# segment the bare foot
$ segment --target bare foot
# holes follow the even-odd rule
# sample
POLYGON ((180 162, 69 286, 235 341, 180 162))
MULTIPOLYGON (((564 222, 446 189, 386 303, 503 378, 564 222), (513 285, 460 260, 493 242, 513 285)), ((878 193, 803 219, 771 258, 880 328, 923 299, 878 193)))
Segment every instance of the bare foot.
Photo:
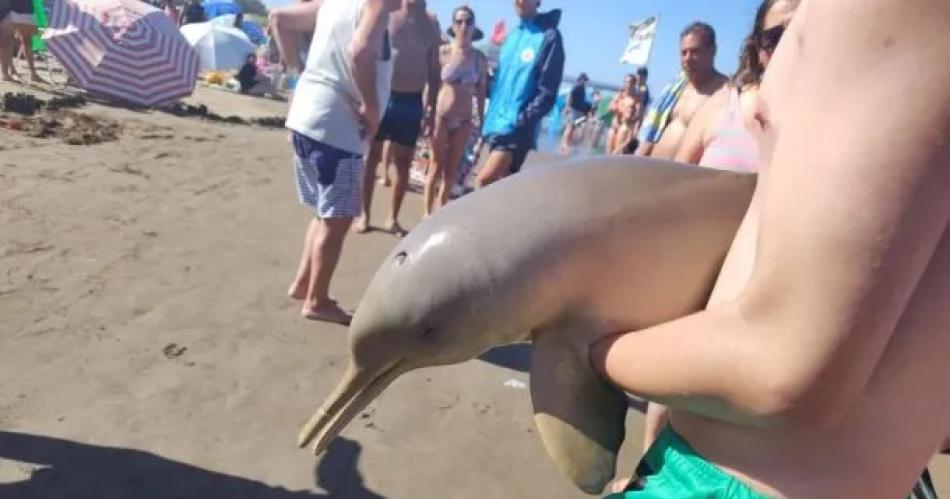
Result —
POLYGON ((386 229, 387 231, 399 237, 404 237, 408 232, 396 221, 391 221, 387 224, 386 229))
POLYGON ((302 300, 306 298, 307 286, 304 281, 299 281, 292 284, 287 293, 290 298, 297 300, 302 300))
POLYGON ((352 319, 352 314, 338 305, 335 301, 331 301, 326 304, 321 306, 313 307, 306 306, 302 309, 301 314, 306 319, 317 321, 328 322, 348 326, 352 319))
POLYGON ((381 186, 388 187, 391 185, 391 181, 389 176, 388 174, 383 176, 379 179, 379 183, 381 186))
POLYGON ((361 234, 365 234, 365 233, 369 232, 369 226, 368 217, 362 216, 357 218, 354 222, 353 228, 354 232, 361 234))

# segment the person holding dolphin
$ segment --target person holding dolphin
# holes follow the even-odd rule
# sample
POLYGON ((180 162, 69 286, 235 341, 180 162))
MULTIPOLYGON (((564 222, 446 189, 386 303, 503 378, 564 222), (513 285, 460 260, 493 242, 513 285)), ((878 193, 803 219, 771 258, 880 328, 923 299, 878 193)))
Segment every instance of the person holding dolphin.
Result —
POLYGON ((945 415, 950 408, 950 394, 934 381, 950 375, 946 358, 950 350, 950 314, 944 304, 950 284, 950 67, 931 63, 950 48, 950 34, 941 28, 950 22, 950 6, 939 1, 847 0, 828 2, 803 1, 774 54, 760 90, 755 112, 764 159, 751 205, 727 255, 707 310, 637 332, 618 335, 595 343, 589 359, 596 370, 628 392, 670 406, 670 420, 640 464, 627 489, 616 498, 664 497, 664 491, 677 491, 671 497, 718 497, 903 498, 947 434, 945 415), (883 122, 867 104, 896 94, 907 97, 883 122), (908 92, 906 80, 877 78, 877 74, 911 73, 920 92, 908 92))

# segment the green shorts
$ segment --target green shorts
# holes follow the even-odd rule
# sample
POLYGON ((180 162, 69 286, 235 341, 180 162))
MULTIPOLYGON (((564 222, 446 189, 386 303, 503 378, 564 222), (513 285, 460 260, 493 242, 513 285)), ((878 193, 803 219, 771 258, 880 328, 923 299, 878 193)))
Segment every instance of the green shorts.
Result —
POLYGON ((727 474, 695 452, 673 429, 667 426, 661 433, 642 459, 630 484, 625 492, 608 495, 606 499, 766 499, 766 496, 755 491, 735 478, 727 474))

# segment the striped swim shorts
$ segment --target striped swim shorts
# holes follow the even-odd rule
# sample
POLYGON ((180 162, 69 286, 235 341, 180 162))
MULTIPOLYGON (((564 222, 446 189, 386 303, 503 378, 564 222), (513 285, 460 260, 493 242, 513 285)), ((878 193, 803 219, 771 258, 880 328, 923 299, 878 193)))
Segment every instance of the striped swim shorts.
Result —
POLYGON ((346 218, 358 216, 361 211, 361 188, 363 165, 363 159, 361 155, 348 152, 315 140, 296 132, 292 132, 295 161, 296 185, 300 202, 312 208, 319 218, 346 218))

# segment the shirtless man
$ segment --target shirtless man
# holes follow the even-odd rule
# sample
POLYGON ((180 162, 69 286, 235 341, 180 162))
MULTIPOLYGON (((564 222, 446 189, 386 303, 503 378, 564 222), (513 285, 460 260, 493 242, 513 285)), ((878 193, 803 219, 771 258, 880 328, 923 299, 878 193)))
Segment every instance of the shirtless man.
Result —
POLYGON ((631 83, 630 89, 622 93, 615 112, 615 121, 617 124, 614 139, 614 147, 611 153, 618 155, 624 154, 631 142, 635 140, 638 131, 640 114, 640 96, 637 90, 637 77, 630 75, 631 83))
POLYGON ((396 172, 389 214, 386 230, 401 237, 406 232, 397 221, 404 196, 409 184, 409 172, 420 133, 428 136, 431 132, 440 82, 439 48, 441 41, 439 25, 426 10, 425 0, 403 0, 402 8, 391 16, 389 25, 394 61, 394 71, 390 101, 377 135, 369 147, 363 181, 363 215, 356 221, 355 231, 362 233, 368 232, 370 221, 370 212, 375 183, 376 167, 382 159, 384 143, 388 141, 393 164, 396 172))
POLYGON ((636 154, 664 159, 673 159, 684 136, 690 122, 698 110, 707 99, 717 93, 725 90, 728 78, 716 70, 714 65, 717 48, 715 30, 707 24, 698 22, 690 25, 682 32, 680 40, 680 57, 681 67, 688 81, 686 87, 674 106, 668 123, 657 142, 652 142, 642 137, 636 154))
POLYGON ((872 0, 804 1, 775 53, 761 88, 757 111, 764 162, 750 209, 736 236, 706 311, 596 344, 590 357, 594 366, 627 391, 671 407, 670 423, 644 459, 625 497, 634 499, 659 486, 679 487, 676 498, 697 497, 696 484, 708 486, 702 497, 758 497, 894 499, 904 497, 947 435, 950 394, 939 381, 950 377, 950 309, 946 305, 950 280, 950 66, 932 63, 950 49, 950 3, 934 1, 872 0), (657 474, 656 455, 661 451, 692 456, 671 466, 692 463, 686 475, 704 474, 691 485, 649 479, 657 474), (903 95, 904 100, 883 123, 866 102, 880 102, 903 95), (878 79, 883 74, 915 74, 912 93, 906 79, 878 79))
POLYGON ((606 152, 613 155, 617 145, 618 135, 623 122, 622 115, 622 108, 628 97, 632 97, 636 95, 636 78, 632 75, 627 75, 624 79, 623 85, 620 91, 615 95, 610 104, 609 111, 613 116, 609 130, 608 129, 606 152))

